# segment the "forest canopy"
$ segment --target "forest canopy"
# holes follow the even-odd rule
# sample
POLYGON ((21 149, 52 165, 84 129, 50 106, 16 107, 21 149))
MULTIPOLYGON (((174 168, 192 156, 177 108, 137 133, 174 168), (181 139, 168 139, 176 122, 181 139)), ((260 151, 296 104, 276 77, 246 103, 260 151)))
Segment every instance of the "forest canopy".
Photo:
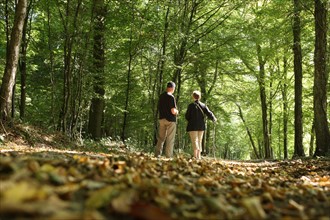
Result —
POLYGON ((330 33, 328 26, 330 2, 322 0, 308 1, 268 0, 264 1, 210 0, 159 1, 153 0, 93 0, 89 1, 75 0, 70 1, 54 0, 45 1, 35 0, 1 1, 0 57, 1 87, 1 108, 2 124, 16 122, 31 124, 49 130, 60 131, 80 143, 87 139, 101 140, 108 139, 121 141, 127 146, 136 148, 146 152, 153 152, 158 123, 157 106, 158 96, 164 91, 167 81, 174 81, 177 85, 175 96, 179 111, 175 148, 176 153, 191 152, 184 115, 188 105, 192 100, 191 93, 195 90, 201 91, 203 100, 216 115, 219 123, 213 124, 208 121, 203 153, 226 159, 280 159, 301 156, 325 155, 330 151, 329 114, 330 93, 329 82, 329 45, 327 37, 330 33))

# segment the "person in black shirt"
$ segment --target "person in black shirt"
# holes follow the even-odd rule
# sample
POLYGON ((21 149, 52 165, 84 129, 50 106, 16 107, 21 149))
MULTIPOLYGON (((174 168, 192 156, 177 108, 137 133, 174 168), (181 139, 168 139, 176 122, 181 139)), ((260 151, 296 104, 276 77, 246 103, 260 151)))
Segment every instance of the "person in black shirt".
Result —
POLYGON ((159 110, 159 127, 158 138, 156 147, 155 152, 155 157, 161 156, 163 149, 164 144, 166 140, 165 155, 166 157, 171 158, 173 155, 174 142, 175 138, 176 128, 176 117, 178 114, 178 112, 175 99, 173 95, 175 88, 175 82, 168 82, 167 85, 166 92, 162 93, 159 98, 158 106, 159 110))
POLYGON ((186 112, 185 117, 188 122, 186 130, 189 134, 192 143, 193 151, 194 158, 199 159, 201 158, 202 144, 202 140, 205 129, 206 128, 205 123, 205 117, 206 117, 214 122, 217 120, 215 116, 214 115, 204 103, 200 102, 201 94, 199 91, 194 91, 192 95, 194 102, 188 105, 188 107, 186 112))

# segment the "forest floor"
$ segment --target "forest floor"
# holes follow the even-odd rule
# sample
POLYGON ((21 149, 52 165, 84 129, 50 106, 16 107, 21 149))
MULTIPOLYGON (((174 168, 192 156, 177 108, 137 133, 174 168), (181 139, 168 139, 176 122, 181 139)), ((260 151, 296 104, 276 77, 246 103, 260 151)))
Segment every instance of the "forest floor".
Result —
POLYGON ((179 154, 171 160, 164 158, 158 159, 146 153, 129 150, 113 142, 100 146, 96 142, 94 147, 73 146, 64 136, 57 134, 49 134, 42 130, 25 126, 16 126, 14 130, 7 129, 6 134, 0 134, 0 219, 52 219, 56 220, 69 219, 85 220, 102 219, 138 219, 142 220, 197 219, 314 219, 330 220, 330 165, 329 158, 307 159, 280 161, 231 161, 207 158, 197 161, 179 154))

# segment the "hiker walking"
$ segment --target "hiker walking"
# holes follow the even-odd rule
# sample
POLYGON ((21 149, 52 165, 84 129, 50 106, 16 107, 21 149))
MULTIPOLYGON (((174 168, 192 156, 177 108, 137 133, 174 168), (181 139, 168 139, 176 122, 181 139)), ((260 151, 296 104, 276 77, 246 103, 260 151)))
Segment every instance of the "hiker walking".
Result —
POLYGON ((175 82, 168 82, 167 85, 166 91, 160 95, 158 104, 159 112, 159 127, 158 138, 156 147, 155 152, 155 156, 157 157, 161 155, 165 141, 166 141, 165 154, 166 157, 171 158, 173 154, 174 143, 176 131, 176 117, 178 114, 178 110, 176 104, 175 98, 174 98, 173 94, 175 90, 175 82))
POLYGON ((185 117, 188 122, 186 130, 189 134, 192 143, 193 151, 194 158, 199 159, 201 159, 202 143, 203 135, 206 127, 205 125, 205 121, 206 117, 214 122, 217 120, 215 116, 214 115, 204 103, 200 102, 201 97, 201 93, 198 91, 193 91, 192 96, 192 97, 194 101, 188 105, 187 111, 186 112, 185 117))

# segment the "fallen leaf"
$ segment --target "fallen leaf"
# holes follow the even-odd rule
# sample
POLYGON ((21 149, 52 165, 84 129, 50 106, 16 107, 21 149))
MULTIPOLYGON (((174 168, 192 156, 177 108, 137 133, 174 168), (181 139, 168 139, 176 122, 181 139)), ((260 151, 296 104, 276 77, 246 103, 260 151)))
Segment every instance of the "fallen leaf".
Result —
POLYGON ((249 198, 244 198, 242 201, 243 206, 245 207, 248 213, 252 220, 253 219, 257 220, 260 219, 264 219, 266 218, 266 214, 263 208, 262 207, 261 202, 259 197, 251 197, 249 198))

